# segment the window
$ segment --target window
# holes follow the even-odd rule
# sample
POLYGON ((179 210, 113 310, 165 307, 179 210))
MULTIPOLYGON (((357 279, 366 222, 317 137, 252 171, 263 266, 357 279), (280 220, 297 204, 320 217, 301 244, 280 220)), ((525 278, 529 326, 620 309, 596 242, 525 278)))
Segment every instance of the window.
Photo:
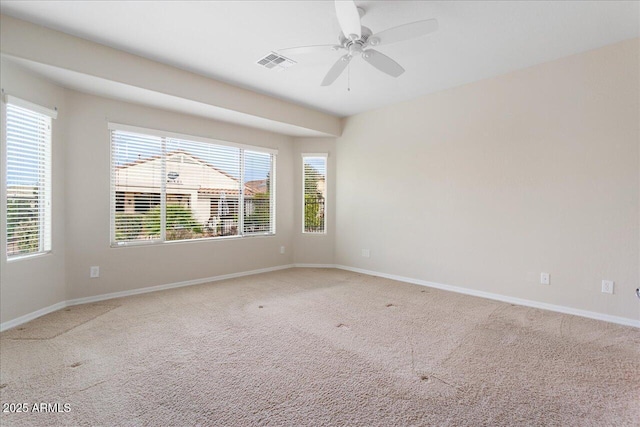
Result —
POLYGON ((112 245, 118 245, 201 239, 275 234, 275 150, 245 146, 200 138, 114 124, 110 124, 112 165, 111 170, 112 245))
POLYGON ((327 154, 302 154, 303 164, 303 233, 312 233, 321 234, 326 232, 326 203, 327 189, 326 182, 327 160, 327 154))
POLYGON ((51 135, 52 119, 56 117, 57 112, 7 95, 6 114, 6 174, 5 178, 6 202, 6 252, 8 260, 15 259, 25 256, 49 252, 51 248, 51 135))

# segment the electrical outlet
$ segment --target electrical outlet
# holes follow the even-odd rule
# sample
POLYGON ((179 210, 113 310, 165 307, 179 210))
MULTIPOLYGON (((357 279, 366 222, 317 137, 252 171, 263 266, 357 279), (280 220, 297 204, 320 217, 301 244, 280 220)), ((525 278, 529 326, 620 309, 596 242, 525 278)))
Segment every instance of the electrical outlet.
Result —
POLYGON ((614 292, 614 281, 606 280, 602 280, 602 284, 601 291, 602 293, 613 294, 614 292))
POLYGON ((99 276, 99 266, 91 266, 90 269, 90 278, 98 278, 99 276))
POLYGON ((550 274, 548 273, 544 273, 543 271, 540 276, 540 284, 546 285, 550 285, 550 274))
POLYGON ((362 255, 362 257, 369 258, 370 256, 370 250, 368 249, 362 249, 361 253, 362 255))
POLYGON ((285 246, 281 246, 280 249, 280 254, 285 254, 285 246))

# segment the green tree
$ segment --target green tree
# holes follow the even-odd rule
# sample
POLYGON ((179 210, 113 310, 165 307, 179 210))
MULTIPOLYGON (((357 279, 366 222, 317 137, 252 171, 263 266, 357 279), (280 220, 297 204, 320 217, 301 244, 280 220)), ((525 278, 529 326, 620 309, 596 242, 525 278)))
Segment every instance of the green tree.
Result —
POLYGON ((269 231, 269 227, 271 215, 270 204, 270 196, 269 191, 265 193, 257 193, 251 200, 253 204, 253 212, 245 217, 244 225, 245 231, 249 232, 254 231, 269 231))
MULTIPOLYGON (((197 222, 189 208, 179 204, 168 204, 166 207, 166 240, 179 240, 197 237, 203 233, 202 225, 197 222)), ((143 225, 144 234, 148 236, 160 236, 161 223, 160 206, 156 206, 148 211, 144 216, 143 225)))
POLYGON ((11 198, 7 200, 7 244, 15 242, 15 246, 13 247, 8 255, 19 253, 30 253, 38 250, 40 243, 40 229, 38 221, 38 210, 32 206, 32 200, 27 198, 11 198))
POLYGON ((320 232, 324 231, 324 197, 317 186, 323 175, 311 165, 304 163, 304 174, 305 178, 304 183, 304 220, 305 222, 304 227, 305 231, 316 232, 320 232))
POLYGON ((145 237, 144 234, 144 222, 145 218, 144 214, 132 213, 117 213, 115 219, 115 235, 116 241, 122 241, 133 240, 145 237))

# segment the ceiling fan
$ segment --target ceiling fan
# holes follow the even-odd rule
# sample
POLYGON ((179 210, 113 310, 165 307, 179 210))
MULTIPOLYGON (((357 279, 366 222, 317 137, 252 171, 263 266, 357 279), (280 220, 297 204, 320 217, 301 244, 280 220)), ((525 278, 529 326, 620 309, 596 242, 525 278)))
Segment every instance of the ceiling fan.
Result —
POLYGON ((395 61, 372 47, 385 45, 408 40, 428 34, 437 30, 439 22, 435 19, 422 20, 398 26, 373 34, 370 29, 361 25, 360 19, 364 14, 364 10, 356 6, 354 0, 335 0, 335 8, 337 17, 341 30, 338 39, 340 44, 304 46, 281 49, 277 51, 286 54, 299 54, 319 52, 330 50, 347 52, 339 58, 330 69, 322 81, 321 86, 329 86, 338 78, 347 67, 354 56, 361 55, 364 60, 379 70, 393 77, 397 77, 404 73, 405 69, 395 61))

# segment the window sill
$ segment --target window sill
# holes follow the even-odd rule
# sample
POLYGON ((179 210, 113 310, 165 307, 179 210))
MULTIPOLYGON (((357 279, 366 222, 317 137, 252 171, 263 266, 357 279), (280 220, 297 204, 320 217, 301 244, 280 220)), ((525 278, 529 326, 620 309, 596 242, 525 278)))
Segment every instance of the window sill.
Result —
POLYGON ((10 258, 8 255, 6 259, 7 263, 11 263, 19 261, 28 260, 34 259, 50 255, 52 252, 50 249, 49 251, 45 251, 36 253, 20 255, 12 256, 10 258))
POLYGON ((277 233, 273 233, 269 234, 249 234, 242 236, 232 236, 216 237, 196 239, 161 241, 160 240, 144 242, 131 242, 120 244, 111 243, 110 248, 119 248, 136 247, 155 246, 181 244, 187 244, 211 242, 251 239, 256 238, 266 238, 275 237, 277 233))

